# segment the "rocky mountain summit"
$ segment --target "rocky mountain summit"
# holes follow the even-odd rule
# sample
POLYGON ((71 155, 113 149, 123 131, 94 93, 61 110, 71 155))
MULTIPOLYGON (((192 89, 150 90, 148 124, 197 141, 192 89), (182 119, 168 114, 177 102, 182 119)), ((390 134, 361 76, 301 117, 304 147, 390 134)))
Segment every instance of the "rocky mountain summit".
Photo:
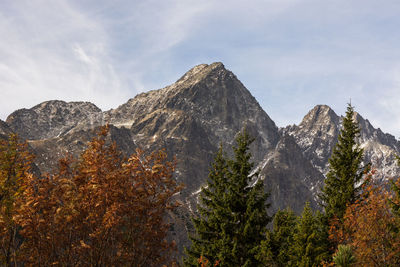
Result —
MULTIPOLYGON (((109 141, 114 141, 125 154, 129 155, 138 147, 148 151, 164 148, 170 157, 176 156, 177 160, 176 178, 186 185, 180 196, 184 205, 178 214, 171 215, 175 225, 173 233, 180 249, 188 242, 186 233, 190 228, 189 214, 195 211, 197 199, 201 187, 206 181, 210 165, 220 144, 224 147, 228 155, 232 155, 233 140, 239 131, 245 129, 256 139, 251 147, 252 159, 259 174, 258 179, 264 179, 265 190, 271 193, 271 213, 280 208, 290 207, 297 212, 301 211, 307 200, 316 208, 316 195, 323 183, 324 177, 328 169, 328 161, 341 126, 341 119, 329 106, 319 105, 310 111, 299 125, 294 125, 279 129, 251 94, 233 73, 225 68, 222 63, 196 65, 173 84, 161 89, 139 94, 118 107, 107 111, 102 111, 92 103, 82 102, 46 101, 29 109, 17 110, 8 116, 6 122, 0 121, 0 137, 4 137, 12 131, 25 138, 36 155, 36 164, 42 173, 49 172, 57 165, 58 159, 68 153, 78 156, 92 137, 99 126, 110 123, 109 141)), ((371 161, 378 170, 377 180, 399 174, 394 158, 400 149, 400 143, 392 136, 375 128, 358 114, 356 118, 362 128, 360 142, 365 151, 366 161, 371 161)))
MULTIPOLYGON (((317 105, 306 115, 298 126, 294 125, 281 129, 281 133, 293 136, 297 143, 301 148, 306 157, 318 171, 325 175, 329 169, 329 165, 328 160, 336 143, 343 117, 338 116, 329 106, 323 105, 317 105)), ((388 179, 394 177, 400 173, 400 170, 394 157, 400 153, 400 142, 394 136, 382 132, 379 128, 375 129, 368 120, 364 119, 360 114, 356 113, 354 118, 360 126, 360 137, 358 141, 360 145, 364 150, 364 164, 371 163, 373 168, 377 170, 375 177, 377 179, 388 179)))
POLYGON ((88 102, 68 102, 58 101, 47 101, 37 105, 30 109, 21 109, 16 111, 9 115, 6 121, 7 123, 13 131, 18 133, 20 137, 30 140, 37 140, 63 136, 67 134, 72 129, 83 121, 90 122, 93 116, 102 112, 99 108, 93 104, 88 102))

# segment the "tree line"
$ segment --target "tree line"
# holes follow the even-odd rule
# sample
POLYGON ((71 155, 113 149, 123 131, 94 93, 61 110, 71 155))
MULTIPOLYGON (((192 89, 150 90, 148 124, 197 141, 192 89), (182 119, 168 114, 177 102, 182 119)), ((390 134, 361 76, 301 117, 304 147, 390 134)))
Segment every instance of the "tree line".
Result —
POLYGON ((180 206, 175 196, 184 187, 174 179, 175 161, 169 161, 165 152, 157 151, 151 153, 138 150, 129 157, 124 157, 114 144, 107 142, 108 125, 102 128, 78 159, 68 156, 60 160, 57 171, 37 177, 31 171, 33 156, 28 152, 27 145, 14 135, 0 142, 0 259, 2 266, 247 266, 400 266, 400 181, 392 180, 389 185, 376 184, 373 178, 374 172, 369 165, 362 166, 363 152, 357 142, 360 130, 354 119, 354 108, 349 104, 335 148, 329 161, 329 170, 318 198, 320 209, 315 211, 306 203, 303 211, 298 217, 289 207, 274 214, 269 213, 269 194, 264 191, 264 182, 254 169, 249 150, 252 139, 245 130, 237 136, 232 159, 228 157, 221 146, 216 154, 206 183, 202 188, 196 213, 192 218, 194 229, 190 234, 191 246, 186 249, 183 259, 174 258, 175 244, 167 235, 170 225, 167 219, 168 213, 180 206))
POLYGON ((250 156, 248 152, 251 139, 245 132, 237 136, 233 159, 228 159, 220 148, 212 167, 207 184, 203 187, 197 216, 193 219, 195 230, 191 236, 192 246, 186 250, 185 266, 299 266, 303 267, 320 266, 400 266, 400 182, 391 180, 390 185, 375 184, 373 177, 374 173, 369 164, 362 166, 363 150, 357 142, 361 130, 354 118, 354 107, 348 106, 341 130, 329 161, 329 170, 318 198, 320 210, 313 211, 307 202, 303 211, 298 217, 289 208, 277 211, 274 215, 268 214, 268 195, 263 190, 263 183, 256 173, 251 173, 253 165, 249 163, 250 156), (272 219, 272 231, 267 227, 272 219))

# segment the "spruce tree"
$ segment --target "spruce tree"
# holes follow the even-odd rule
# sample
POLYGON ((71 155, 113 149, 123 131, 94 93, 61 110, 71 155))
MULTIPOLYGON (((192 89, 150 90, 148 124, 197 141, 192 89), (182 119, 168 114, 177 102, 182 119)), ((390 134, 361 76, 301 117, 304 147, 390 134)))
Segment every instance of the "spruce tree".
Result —
POLYGON ((227 231, 227 227, 230 220, 234 220, 228 209, 228 204, 226 201, 226 193, 228 174, 228 166, 221 146, 220 146, 211 168, 207 185, 203 187, 199 198, 201 205, 197 205, 199 217, 193 217, 192 219, 196 232, 196 236, 190 236, 191 244, 191 248, 186 250, 187 258, 183 259, 186 266, 197 266, 199 262, 200 257, 204 257, 210 262, 214 263, 220 260, 221 255, 218 255, 223 245, 224 240, 222 240, 222 230, 227 231))
POLYGON ((291 250, 297 222, 297 218, 293 211, 289 209, 284 210, 278 210, 274 216, 273 223, 273 231, 267 234, 267 239, 262 242, 261 248, 260 252, 258 256, 263 262, 267 266, 277 266, 282 267, 289 266, 293 266, 291 259, 291 250))
POLYGON ((260 266, 261 263, 256 256, 260 248, 261 241, 265 239, 267 230, 266 226, 272 219, 267 213, 268 204, 266 202, 269 195, 264 192, 263 181, 258 178, 258 173, 250 174, 254 164, 250 162, 251 155, 248 151, 252 141, 245 131, 236 137, 236 145, 234 149, 234 159, 226 159, 220 147, 212 166, 207 184, 202 190, 200 197, 200 204, 198 208, 199 216, 193 219, 196 234, 190 237, 192 244, 190 248, 186 250, 187 256, 184 260, 185 266, 198 266, 200 256, 205 258, 212 264, 219 261, 219 266, 260 266))
POLYGON ((290 248, 291 254, 292 259, 289 266, 299 266, 303 267, 320 266, 321 262, 327 258, 327 248, 326 243, 324 239, 324 229, 321 225, 319 219, 320 215, 318 212, 315 216, 310 206, 308 201, 301 215, 296 226, 292 247, 290 248))
POLYGON ((333 150, 332 156, 329 160, 329 171, 325 180, 325 184, 319 197, 322 203, 328 223, 334 217, 342 221, 346 209, 346 205, 354 203, 357 197, 357 193, 360 188, 360 184, 364 170, 361 168, 361 164, 363 157, 363 148, 362 150, 357 142, 360 131, 358 124, 353 120, 354 114, 354 108, 349 104, 347 108, 346 115, 343 120, 343 127, 338 137, 338 141, 333 150))

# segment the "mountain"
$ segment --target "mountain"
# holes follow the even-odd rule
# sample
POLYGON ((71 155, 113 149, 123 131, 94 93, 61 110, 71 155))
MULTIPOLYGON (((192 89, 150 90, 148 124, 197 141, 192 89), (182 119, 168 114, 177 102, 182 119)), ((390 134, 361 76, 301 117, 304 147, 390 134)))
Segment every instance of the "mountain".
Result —
MULTIPOLYGON (((217 62, 209 65, 203 64, 193 67, 174 83, 164 88, 139 94, 118 107, 107 111, 102 111, 92 103, 82 102, 46 101, 31 108, 18 110, 9 115, 6 122, 0 121, 0 137, 14 132, 25 138, 36 155, 35 163, 43 174, 57 167, 58 159, 68 153, 78 157, 99 127, 108 123, 110 125, 109 142, 116 142, 119 148, 128 156, 138 147, 150 152, 161 148, 165 149, 170 158, 177 157, 176 179, 186 185, 179 197, 184 205, 174 214, 170 214, 170 220, 174 223, 171 235, 177 242, 180 253, 188 243, 187 232, 191 230, 190 215, 196 212, 196 206, 199 193, 207 178, 210 165, 220 144, 231 157, 235 135, 244 128, 256 139, 250 148, 259 178, 264 180, 265 190, 270 191, 271 214, 279 209, 290 207, 299 214, 307 200, 316 209, 316 195, 323 183, 324 177, 328 169, 328 160, 340 129, 341 118, 329 106, 318 105, 308 113, 300 124, 279 129, 237 77, 221 63, 217 62)), ((399 142, 392 136, 372 127, 368 121, 357 114, 356 118, 362 126, 361 141, 366 153, 366 161, 372 161, 378 167, 380 178, 398 173, 394 158, 395 154, 399 152, 399 142)))
POLYGON ((255 99, 231 71, 226 70, 222 63, 215 63, 210 65, 203 64, 195 67, 189 71, 175 83, 162 89, 140 94, 114 110, 108 111, 104 113, 105 120, 116 126, 129 128, 136 144, 140 147, 152 149, 163 147, 172 155, 176 155, 178 159, 178 169, 181 181, 185 183, 188 193, 198 189, 203 183, 208 173, 208 169, 220 142, 229 152, 236 134, 245 127, 255 139, 251 151, 256 162, 261 161, 266 152, 274 148, 279 139, 278 128, 263 110, 255 99))
POLYGON ((220 143, 231 156, 233 142, 237 133, 245 128, 256 139, 250 148, 255 164, 268 163, 258 166, 267 190, 271 192, 271 200, 277 200, 273 204, 273 210, 293 205, 296 211, 300 211, 305 201, 314 201, 307 184, 299 175, 304 174, 314 177, 315 171, 298 171, 294 177, 289 175, 293 166, 300 167, 294 162, 307 162, 296 142, 282 140, 279 129, 250 93, 232 72, 226 69, 222 63, 199 65, 191 69, 173 84, 164 88, 140 94, 115 109, 103 112, 93 104, 86 102, 47 101, 29 109, 23 109, 13 112, 6 121, 10 128, 28 141, 29 145, 34 149, 36 156, 36 164, 44 174, 57 166, 57 160, 68 153, 78 156, 99 126, 110 123, 110 141, 116 141, 117 145, 128 155, 137 147, 150 151, 164 147, 170 157, 175 156, 178 160, 176 175, 177 179, 184 183, 185 187, 180 196, 184 204, 178 214, 173 215, 175 234, 181 249, 187 242, 186 230, 190 228, 189 214, 195 210, 199 190, 206 180, 209 168, 220 143), (283 149, 288 143, 292 147, 296 147, 296 153, 289 153, 283 149), (296 197, 288 197, 292 192, 296 192, 296 197), (279 164, 282 159, 286 160, 284 164, 279 164))
POLYGON ((39 140, 62 136, 67 134, 72 129, 82 122, 82 120, 91 121, 97 114, 101 113, 101 110, 93 104, 88 102, 72 102, 68 103, 63 101, 47 101, 37 105, 30 109, 21 109, 16 111, 9 115, 6 121, 7 123, 13 131, 18 133, 20 137, 30 140, 39 140))
MULTIPOLYGON (((329 169, 329 165, 328 160, 336 143, 343 117, 338 116, 329 106, 323 105, 317 105, 305 116, 299 125, 293 125, 280 129, 281 133, 287 134, 294 137, 297 143, 301 148, 303 153, 316 169, 325 175, 329 169)), ((364 150, 364 164, 371 163, 373 168, 377 170, 375 179, 380 180, 394 177, 400 173, 400 170, 395 159, 400 152, 400 142, 393 136, 373 127, 369 121, 364 118, 360 114, 356 113, 354 118, 360 126, 360 136, 358 141, 360 145, 364 150)))
POLYGON ((303 209, 306 201, 310 202, 311 208, 318 209, 316 195, 323 182, 324 178, 323 174, 318 171, 304 155, 301 149, 292 136, 288 135, 283 135, 274 150, 267 154, 259 166, 260 178, 264 180, 264 184, 267 191, 271 192, 270 200, 272 210, 276 211, 283 208, 289 207, 297 213, 300 213, 303 209))
POLYGON ((317 170, 324 174, 328 171, 328 160, 332 152, 332 150, 336 142, 339 131, 340 123, 340 117, 329 107, 325 105, 317 105, 306 115, 298 126, 296 125, 288 126, 280 131, 293 137, 302 150, 305 156, 317 170))
POLYGON ((0 121, 0 139, 5 139, 8 135, 12 133, 12 131, 6 122, 5 122, 1 120, 0 121))

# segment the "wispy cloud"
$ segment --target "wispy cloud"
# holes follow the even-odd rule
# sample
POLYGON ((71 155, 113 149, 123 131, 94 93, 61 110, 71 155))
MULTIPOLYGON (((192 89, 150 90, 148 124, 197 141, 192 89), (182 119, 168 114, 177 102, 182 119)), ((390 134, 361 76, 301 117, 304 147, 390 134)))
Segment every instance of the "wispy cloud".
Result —
POLYGON ((400 88, 400 34, 397 30, 400 26, 400 1, 388 0, 383 4, 376 0, 351 1, 287 0, 217 1, 211 0, 119 1, 68 1, 64 0, 44 1, 5 1, 0 2, 0 36, 5 36, 0 44, 0 118, 4 117, 17 108, 30 107, 47 99, 82 100, 92 101, 103 109, 115 107, 140 91, 160 88, 174 81, 195 64, 221 61, 236 74, 256 97, 267 112, 280 126, 299 122, 304 114, 316 104, 328 104, 341 114, 350 98, 359 112, 376 126, 399 136, 400 111, 399 107, 400 88))
POLYGON ((100 22, 87 17, 82 11, 64 1, 52 1, 48 2, 40 1, 10 1, 1 4, 0 23, 0 35, 4 37, 0 43, 0 87, 2 91, 1 118, 17 108, 30 107, 45 100, 55 99, 92 101, 104 108, 109 108, 124 100, 128 96, 127 89, 123 87, 121 79, 115 71, 114 63, 110 55, 108 36, 100 22))

